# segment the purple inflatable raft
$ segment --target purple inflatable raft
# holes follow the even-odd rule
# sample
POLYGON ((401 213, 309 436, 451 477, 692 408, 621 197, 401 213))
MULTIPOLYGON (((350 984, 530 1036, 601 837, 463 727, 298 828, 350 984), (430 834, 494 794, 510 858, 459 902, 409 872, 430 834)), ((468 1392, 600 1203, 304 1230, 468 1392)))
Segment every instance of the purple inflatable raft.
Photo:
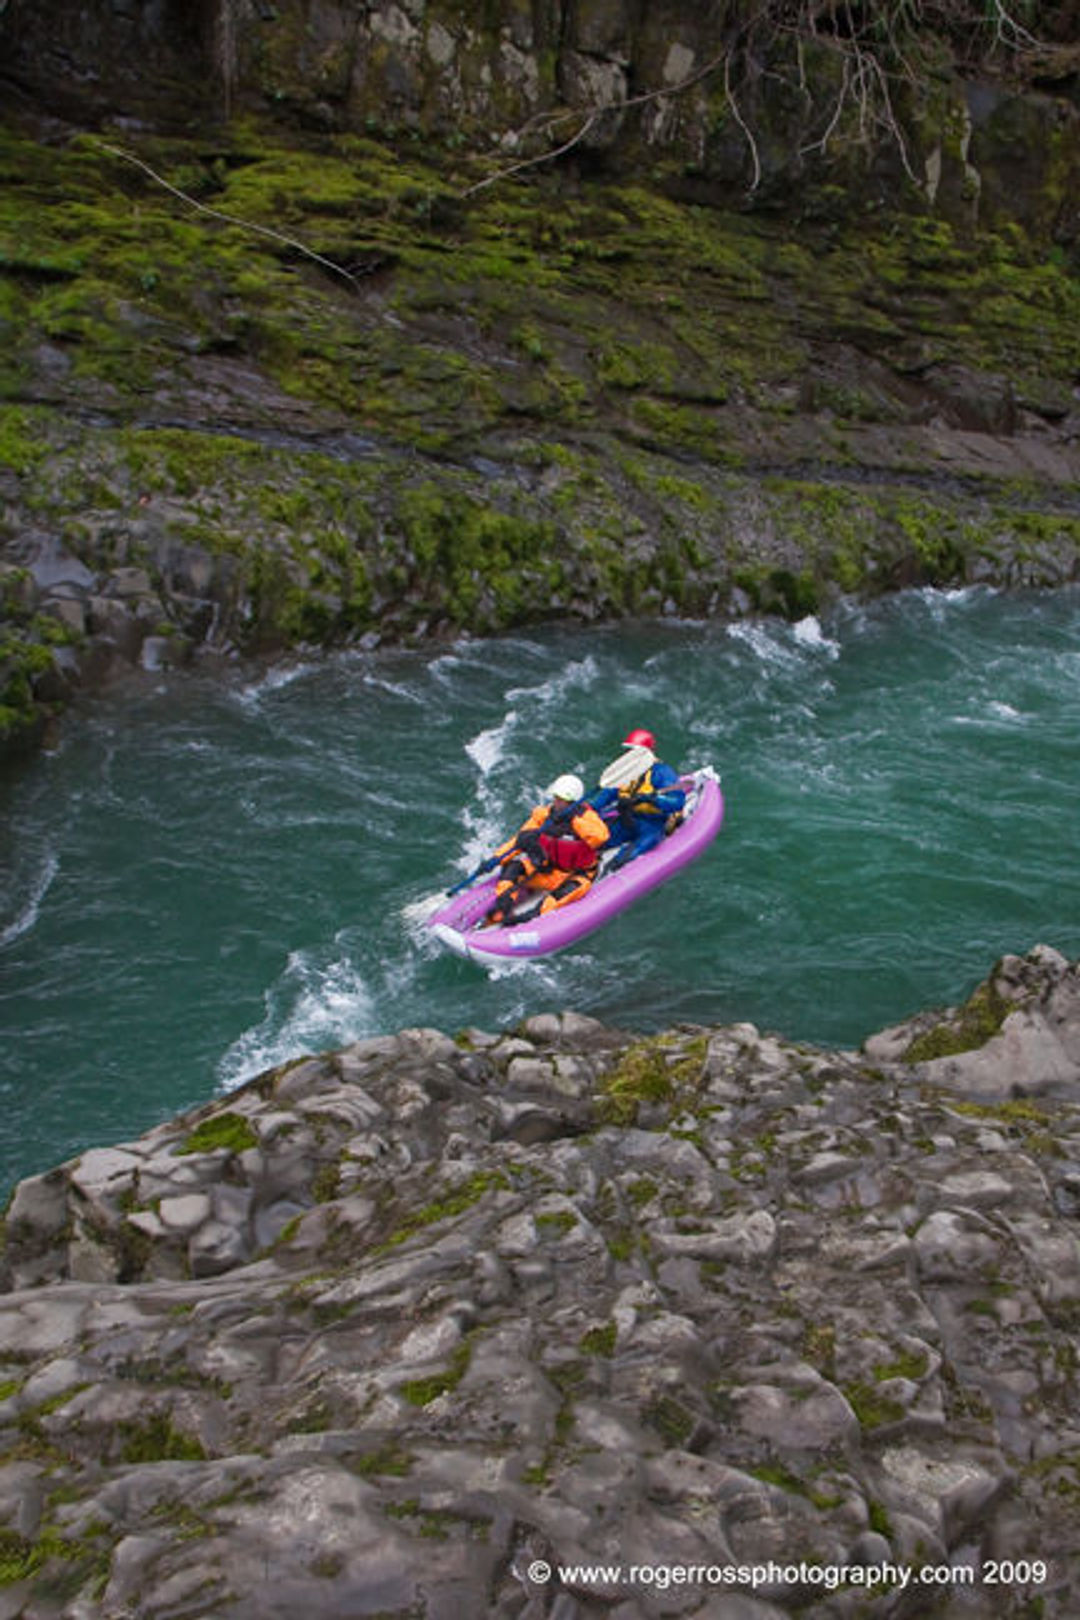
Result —
POLYGON ((445 946, 460 956, 481 960, 518 959, 550 954, 571 945, 597 929, 650 890, 669 879, 703 853, 719 832, 725 810, 719 779, 709 766, 682 778, 680 784, 688 796, 683 821, 660 845, 617 871, 602 871, 585 897, 519 926, 479 926, 494 897, 496 876, 487 877, 446 902, 428 918, 428 926, 445 946))

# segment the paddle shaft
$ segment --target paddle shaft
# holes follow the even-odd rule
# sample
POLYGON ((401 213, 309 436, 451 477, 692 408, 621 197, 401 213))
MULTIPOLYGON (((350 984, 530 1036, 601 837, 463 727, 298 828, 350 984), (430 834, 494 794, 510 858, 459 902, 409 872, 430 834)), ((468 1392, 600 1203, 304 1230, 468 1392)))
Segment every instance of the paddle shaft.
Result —
POLYGON ((455 885, 446 891, 447 898, 452 897, 461 892, 488 871, 493 869, 490 860, 484 860, 473 871, 455 885))

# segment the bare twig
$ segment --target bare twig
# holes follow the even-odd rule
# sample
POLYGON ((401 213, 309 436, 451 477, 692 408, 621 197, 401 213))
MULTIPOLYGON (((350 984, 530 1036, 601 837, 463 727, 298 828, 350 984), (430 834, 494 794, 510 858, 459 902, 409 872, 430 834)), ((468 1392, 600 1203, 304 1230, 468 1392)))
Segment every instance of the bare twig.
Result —
POLYGON ((837 94, 834 107, 825 129, 820 138, 800 148, 800 156, 815 151, 819 151, 824 154, 840 122, 850 91, 850 61, 845 57, 843 64, 843 81, 837 94))
MULTIPOLYGON (((460 195, 468 197, 524 169, 554 160, 578 144, 601 117, 610 112, 620 112, 656 100, 679 95, 714 72, 728 58, 725 53, 714 58, 676 85, 644 92, 630 98, 609 100, 589 110, 581 127, 570 139, 554 149, 502 168, 464 190, 460 195)), ((550 114, 546 119, 532 119, 515 134, 519 141, 524 134, 549 130, 571 118, 581 116, 580 109, 550 114)))
POLYGON ((304 243, 272 228, 236 216, 204 204, 167 180, 142 159, 124 149, 113 146, 95 137, 90 137, 93 143, 109 154, 132 164, 148 175, 154 182, 189 206, 204 214, 223 222, 269 238, 293 249, 358 288, 359 282, 356 276, 342 266, 311 249, 304 243))
POLYGON ((725 93, 733 115, 747 142, 750 152, 753 169, 753 176, 749 189, 750 193, 754 192, 760 184, 762 174, 758 148, 752 133, 740 110, 731 85, 730 72, 731 59, 729 55, 724 62, 724 81, 725 93))
MULTIPOLYGON (((541 163, 552 161, 571 149, 579 143, 606 109, 600 108, 589 113, 581 126, 570 139, 554 150, 525 159, 504 168, 467 188, 461 193, 461 197, 468 197, 518 172, 541 163)), ((549 127, 564 120, 567 115, 556 115, 550 122, 549 127)))
POLYGON ((993 14, 995 39, 1015 50, 1038 48, 1040 41, 1010 15, 1000 0, 994 0, 989 8, 993 14))

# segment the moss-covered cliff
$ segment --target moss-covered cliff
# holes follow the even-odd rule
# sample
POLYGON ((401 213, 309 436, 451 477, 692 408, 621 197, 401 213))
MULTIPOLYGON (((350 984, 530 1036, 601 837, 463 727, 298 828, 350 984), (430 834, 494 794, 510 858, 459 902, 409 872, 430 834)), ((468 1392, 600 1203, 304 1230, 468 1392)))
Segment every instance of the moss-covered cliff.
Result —
MULTIPOLYGON (((1080 371, 1080 289, 1076 277, 1077 115, 1063 46, 1042 52, 1043 88, 965 79, 940 40, 937 76, 894 96, 875 140, 857 122, 883 106, 837 88, 835 127, 811 140, 842 53, 820 41, 803 103, 748 76, 745 35, 729 33, 737 8, 602 6, 393 7, 217 7, 193 18, 165 8, 26 7, 15 0, 0 17, 16 99, 0 130, 0 541, 5 628, 0 650, 0 735, 32 741, 70 689, 120 662, 177 663, 199 648, 258 650, 311 641, 495 629, 549 615, 814 610, 836 592, 976 579, 1053 583, 1076 575, 1080 550, 1076 386, 1080 371), (544 139, 509 134, 530 114, 544 139), (531 161, 569 141, 561 159, 531 161)), ((794 61, 779 31, 768 42, 783 85, 794 61)))

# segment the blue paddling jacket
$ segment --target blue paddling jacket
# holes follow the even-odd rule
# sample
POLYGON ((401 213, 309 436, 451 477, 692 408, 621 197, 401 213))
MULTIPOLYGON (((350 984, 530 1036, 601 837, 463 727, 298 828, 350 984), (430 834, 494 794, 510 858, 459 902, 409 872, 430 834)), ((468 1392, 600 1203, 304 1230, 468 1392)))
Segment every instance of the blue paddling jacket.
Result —
POLYGON ((646 833, 644 848, 660 841, 667 818, 682 811, 687 796, 679 785, 679 772, 666 763, 656 761, 643 775, 623 787, 602 789, 592 796, 591 803, 604 819, 612 822, 612 842, 634 842, 646 833))

